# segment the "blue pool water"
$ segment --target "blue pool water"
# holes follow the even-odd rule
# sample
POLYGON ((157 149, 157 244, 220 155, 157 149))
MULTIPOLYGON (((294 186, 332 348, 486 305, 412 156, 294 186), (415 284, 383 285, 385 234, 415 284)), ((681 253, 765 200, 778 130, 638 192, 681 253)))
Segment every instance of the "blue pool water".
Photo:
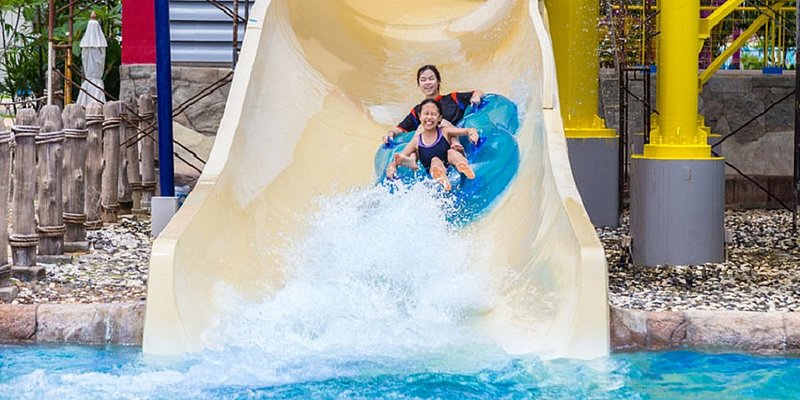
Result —
POLYGON ((493 399, 792 399, 800 397, 800 358, 758 357, 736 354, 710 354, 683 351, 679 352, 619 354, 593 361, 559 360, 542 361, 534 357, 494 356, 479 360, 452 355, 446 358, 381 358, 349 361, 311 358, 288 360, 260 360, 249 352, 201 353, 179 358, 143 356, 138 347, 22 346, 0 346, 0 399, 80 399, 103 398, 125 399, 148 398, 179 399, 493 399))

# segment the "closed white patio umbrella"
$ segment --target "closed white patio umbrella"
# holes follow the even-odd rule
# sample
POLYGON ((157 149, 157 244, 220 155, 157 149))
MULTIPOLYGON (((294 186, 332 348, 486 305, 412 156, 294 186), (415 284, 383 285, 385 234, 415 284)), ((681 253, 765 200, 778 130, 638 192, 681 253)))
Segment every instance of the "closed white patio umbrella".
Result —
POLYGON ((81 86, 81 91, 76 102, 81 105, 86 106, 93 102, 97 102, 104 103, 106 99, 103 90, 104 87, 103 80, 107 42, 104 36, 99 22, 97 20, 94 11, 87 25, 86 31, 80 43, 83 68, 85 79, 81 86))

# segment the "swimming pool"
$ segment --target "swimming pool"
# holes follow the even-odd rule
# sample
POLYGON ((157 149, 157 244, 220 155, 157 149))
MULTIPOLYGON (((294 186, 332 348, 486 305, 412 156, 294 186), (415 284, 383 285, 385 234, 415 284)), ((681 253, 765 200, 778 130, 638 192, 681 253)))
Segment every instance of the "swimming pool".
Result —
POLYGON ((674 352, 618 354, 594 361, 558 360, 544 361, 534 357, 514 357, 497 354, 430 354, 424 357, 360 359, 354 360, 313 357, 270 359, 251 349, 228 349, 223 352, 206 352, 178 358, 144 356, 137 347, 33 346, 0 346, 0 399, 87 399, 91 398, 238 399, 262 398, 279 399, 429 399, 670 399, 693 398, 724 399, 790 399, 799 397, 800 358, 759 357, 737 354, 712 354, 684 351, 674 352))

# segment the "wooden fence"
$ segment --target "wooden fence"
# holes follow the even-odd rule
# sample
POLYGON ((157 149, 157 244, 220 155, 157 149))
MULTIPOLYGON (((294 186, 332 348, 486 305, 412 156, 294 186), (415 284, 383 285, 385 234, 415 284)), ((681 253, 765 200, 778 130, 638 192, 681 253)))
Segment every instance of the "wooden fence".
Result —
POLYGON ((71 104, 62 112, 58 106, 44 106, 38 114, 32 109, 19 109, 14 125, 9 129, 0 121, 0 300, 8 300, 16 295, 9 282, 12 276, 24 280, 44 279, 45 270, 37 264, 37 256, 56 256, 88 249, 86 231, 100 229, 104 223, 116 223, 120 213, 148 212, 155 187, 154 103, 151 94, 144 94, 137 101, 131 97, 124 102, 111 101, 103 105, 95 103, 87 107, 71 104), (13 218, 13 230, 9 236, 9 209, 13 218), (8 253, 9 244, 11 249, 11 264, 8 253))

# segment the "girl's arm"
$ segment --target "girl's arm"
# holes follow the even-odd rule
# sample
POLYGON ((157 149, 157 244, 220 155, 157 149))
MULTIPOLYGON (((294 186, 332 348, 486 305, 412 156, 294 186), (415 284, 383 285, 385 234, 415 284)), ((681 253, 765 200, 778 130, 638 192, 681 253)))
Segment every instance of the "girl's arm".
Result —
POLYGON ((449 137, 455 137, 467 135, 469 140, 474 144, 477 144, 479 137, 478 131, 474 128, 460 128, 452 126, 442 128, 442 133, 447 136, 450 141, 449 137))

